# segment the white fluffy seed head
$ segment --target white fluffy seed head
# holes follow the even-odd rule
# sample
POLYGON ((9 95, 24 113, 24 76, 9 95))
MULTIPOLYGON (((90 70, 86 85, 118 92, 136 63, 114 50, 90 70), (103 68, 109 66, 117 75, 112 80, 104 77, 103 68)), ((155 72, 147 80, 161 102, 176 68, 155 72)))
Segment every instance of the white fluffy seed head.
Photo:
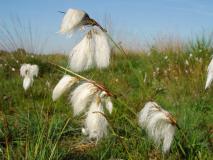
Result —
POLYGON ((154 141, 158 146, 162 143, 161 142, 163 143, 162 149, 164 153, 168 152, 170 149, 173 139, 175 132, 176 127, 172 122, 170 118, 171 117, 172 117, 170 113, 159 106, 157 103, 153 102, 149 102, 145 104, 144 108, 140 111, 139 116, 139 123, 141 127, 145 129, 148 133, 148 134, 154 141))
POLYGON ((108 123, 104 116, 101 113, 103 113, 104 113, 103 108, 103 106, 99 98, 100 97, 94 97, 94 98, 91 104, 88 112, 87 115, 85 122, 85 130, 84 134, 87 133, 89 137, 89 139, 98 141, 103 137, 107 135, 107 129, 108 123), (100 113, 97 112, 102 112, 100 113))
POLYGON ((87 13, 81 10, 75 9, 68 9, 66 13, 63 18, 61 25, 61 27, 59 33, 64 34, 68 33, 72 34, 72 32, 73 32, 80 28, 83 24, 84 19, 87 15, 87 13))
POLYGON ((213 80, 213 57, 208 67, 207 74, 207 78, 205 86, 205 89, 209 88, 213 80))
POLYGON ((79 80, 75 77, 73 77, 69 75, 64 75, 60 80, 55 87, 53 91, 52 96, 53 101, 56 101, 60 96, 66 92, 71 88, 73 84, 74 84, 79 80))
POLYGON ((88 32, 80 42, 74 47, 70 53, 69 58, 70 67, 73 71, 78 72, 86 70, 92 68, 95 64, 94 56, 95 52, 95 43, 92 36, 91 32, 88 32))
POLYGON ((35 77, 33 76, 37 77, 39 72, 39 68, 38 65, 31 65, 30 73, 31 71, 30 75, 31 73, 31 76, 35 77))
POLYGON ((30 71, 31 65, 29 64, 22 64, 20 70, 20 75, 23 77, 27 76, 29 73, 28 72, 30 71))
POLYGON ((167 153, 169 151, 174 137, 176 128, 172 125, 171 124, 167 124, 169 125, 165 126, 164 131, 163 147, 163 149, 162 149, 164 153, 167 153))
POLYGON ((113 108, 113 104, 110 97, 109 97, 105 91, 102 91, 99 95, 100 98, 102 103, 103 103, 105 107, 111 115, 113 108))
POLYGON ((106 108, 109 112, 111 115, 113 108, 113 104, 110 97, 106 97, 105 100, 105 106, 106 108))
POLYGON ((22 64, 21 68, 20 69, 20 75, 23 77, 27 76, 33 78, 35 75, 37 78, 39 70, 39 69, 38 65, 33 64, 35 65, 27 64, 22 64))
POLYGON ((110 46, 106 33, 101 30, 98 28, 94 28, 90 30, 78 44, 74 47, 70 53, 70 68, 75 71, 77 72, 89 69, 95 66, 95 65, 99 68, 105 68, 109 66, 111 49, 110 46))
POLYGON ((155 107, 157 104, 158 103, 153 102, 149 102, 145 104, 144 108, 140 111, 139 116, 139 123, 142 128, 145 128, 146 127, 148 122, 150 118, 150 115, 152 115, 151 113, 159 110, 155 107))
POLYGON ((110 58, 111 48, 109 43, 108 38, 105 32, 104 32, 98 28, 97 29, 93 29, 94 34, 95 46, 95 58, 96 64, 98 68, 105 68, 109 66, 110 58))
POLYGON ((70 97, 70 101, 72 105, 74 114, 74 116, 78 115, 83 112, 92 100, 94 96, 98 89, 97 88, 97 87, 90 83, 86 82, 80 85, 72 92, 71 91, 70 97))
POLYGON ((29 89, 30 85, 31 87, 33 83, 33 78, 29 77, 30 76, 25 76, 23 82, 23 87, 25 91, 29 89))
POLYGON ((171 124, 169 123, 165 123, 169 120, 168 119, 163 112, 157 112, 153 114, 152 114, 150 119, 147 125, 147 129, 149 136, 151 136, 157 144, 160 144, 161 140, 163 137, 163 135, 160 135, 164 132, 163 131, 167 125, 167 124, 171 124))
POLYGON ((32 87, 33 81, 34 76, 38 77, 36 76, 38 76, 39 68, 37 65, 26 64, 22 64, 21 68, 20 69, 20 75, 24 78, 23 83, 23 87, 26 91, 31 85, 32 87))

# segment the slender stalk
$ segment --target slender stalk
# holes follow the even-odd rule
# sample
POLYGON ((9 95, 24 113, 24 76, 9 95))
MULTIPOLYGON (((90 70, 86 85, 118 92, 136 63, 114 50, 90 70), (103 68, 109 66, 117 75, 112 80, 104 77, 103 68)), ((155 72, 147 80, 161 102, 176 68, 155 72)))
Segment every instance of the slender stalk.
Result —
POLYGON ((71 70, 68 69, 54 63, 50 62, 49 63, 61 69, 74 75, 79 78, 92 83, 93 81, 89 79, 87 79, 87 78, 76 73, 71 70))
POLYGON ((95 25, 99 27, 102 31, 106 33, 107 36, 116 47, 125 55, 125 57, 130 69, 132 70, 136 77, 137 77, 138 81, 140 81, 140 79, 137 73, 136 72, 136 71, 133 66, 131 62, 131 61, 128 60, 128 56, 124 49, 123 50, 122 46, 119 46, 108 33, 106 29, 103 29, 103 27, 95 21, 97 23, 95 25))
POLYGON ((119 50, 124 53, 125 56, 127 56, 127 54, 122 47, 119 46, 108 33, 107 30, 102 27, 98 22, 93 19, 90 20, 95 23, 91 25, 96 25, 98 27, 104 32, 105 32, 108 37, 119 50))
POLYGON ((122 47, 119 46, 108 33, 107 31, 106 34, 108 37, 119 50, 127 57, 127 54, 122 47))
POLYGON ((106 92, 108 96, 110 96, 116 98, 117 96, 111 93, 106 87, 101 84, 100 84, 95 81, 88 79, 87 78, 72 71, 68 69, 54 63, 48 62, 51 64, 69 73, 76 76, 77 77, 90 83, 91 83, 101 90, 106 92))

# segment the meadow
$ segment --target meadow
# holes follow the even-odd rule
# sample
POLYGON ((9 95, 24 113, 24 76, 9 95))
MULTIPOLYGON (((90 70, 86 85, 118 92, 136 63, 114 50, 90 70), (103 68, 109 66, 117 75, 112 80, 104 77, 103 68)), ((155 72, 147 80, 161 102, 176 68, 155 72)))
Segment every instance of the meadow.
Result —
POLYGON ((1 159, 37 159, 41 160, 54 159, 162 159, 211 159, 213 147, 213 119, 212 115, 213 95, 213 85, 209 90, 204 90, 208 65, 210 61, 213 50, 212 43, 206 38, 200 38, 192 42, 189 42, 177 52, 169 48, 163 51, 159 50, 153 46, 150 50, 150 54, 136 53, 130 53, 127 57, 121 54, 113 54, 111 58, 110 66, 104 70, 96 69, 91 69, 80 74, 88 78, 96 81, 107 87, 117 97, 112 99, 114 106, 113 113, 107 116, 110 122, 109 131, 108 136, 101 140, 96 146, 88 141, 81 133, 81 129, 84 115, 73 117, 72 110, 68 100, 69 93, 62 97, 57 102, 52 102, 52 90, 65 72, 50 64, 50 62, 66 67, 67 65, 67 56, 62 54, 55 54, 47 55, 28 53, 22 49, 18 49, 12 52, 1 51, 0 54, 0 126, 0 155, 1 159), (146 102, 151 100, 155 101, 175 116, 180 127, 180 130, 177 129, 170 153, 165 155, 161 151, 161 147, 156 147, 152 140, 148 138, 147 133, 138 126, 137 114, 143 107, 146 102), (39 77, 35 78, 33 86, 25 92, 22 86, 22 79, 19 74, 19 67, 24 63, 38 64, 40 68, 39 77))

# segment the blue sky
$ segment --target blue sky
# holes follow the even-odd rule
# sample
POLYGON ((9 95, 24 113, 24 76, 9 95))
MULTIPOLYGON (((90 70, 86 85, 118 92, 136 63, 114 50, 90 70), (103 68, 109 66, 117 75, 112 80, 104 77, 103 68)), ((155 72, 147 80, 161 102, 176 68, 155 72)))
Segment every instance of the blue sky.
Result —
POLYGON ((59 29, 61 21, 63 15, 56 12, 60 10, 65 11, 69 8, 77 8, 82 9, 88 12, 90 16, 94 18, 103 24, 105 16, 112 22, 113 30, 117 33, 117 37, 135 37, 142 42, 160 34, 174 34, 184 38, 188 38, 196 34, 202 33, 202 31, 211 32, 213 27, 213 0, 136 0, 108 0, 104 1, 98 0, 0 0, 0 24, 5 23, 11 20, 11 17, 19 17, 23 22, 26 21, 31 23, 34 29, 39 30, 38 36, 48 38, 48 44, 44 49, 50 52, 61 51, 67 51, 71 49, 73 45, 78 41, 75 36, 69 39, 56 33, 59 29))

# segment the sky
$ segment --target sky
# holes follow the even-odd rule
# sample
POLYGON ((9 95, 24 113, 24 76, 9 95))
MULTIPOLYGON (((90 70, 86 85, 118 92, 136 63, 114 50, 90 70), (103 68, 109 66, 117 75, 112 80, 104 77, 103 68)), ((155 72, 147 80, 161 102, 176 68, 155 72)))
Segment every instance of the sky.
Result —
POLYGON ((57 33, 60 27, 60 25, 63 15, 56 11, 65 11, 69 8, 73 8, 85 10, 90 16, 98 21, 103 25, 110 22, 112 29, 113 36, 118 40, 127 39, 130 41, 136 40, 142 42, 146 41, 156 36, 163 34, 173 34, 185 39, 189 38, 194 35, 202 33, 203 31, 208 32, 213 32, 213 0, 135 0, 108 0, 104 1, 98 0, 0 0, 0 25, 5 24, 9 25, 8 29, 13 27, 10 22, 18 17, 23 23, 30 23, 34 32, 36 33, 34 38, 37 43, 41 43, 46 52, 68 52, 79 40, 79 38, 75 36, 68 38, 57 33))

